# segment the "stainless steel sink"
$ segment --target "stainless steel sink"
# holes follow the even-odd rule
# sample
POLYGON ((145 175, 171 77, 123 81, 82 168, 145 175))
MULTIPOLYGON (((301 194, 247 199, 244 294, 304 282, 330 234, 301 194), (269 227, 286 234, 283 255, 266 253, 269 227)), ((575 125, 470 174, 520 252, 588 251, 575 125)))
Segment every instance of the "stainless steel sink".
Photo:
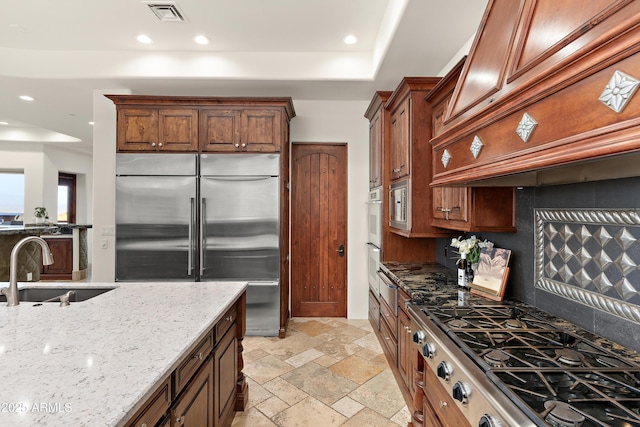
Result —
MULTIPOLYGON (((94 288, 68 287, 42 288, 33 287, 33 288, 20 288, 18 294, 19 301, 28 302, 60 302, 58 297, 66 294, 70 291, 74 291, 69 296, 69 302, 81 302, 92 298, 114 289, 115 287, 99 287, 94 288)), ((0 302, 6 302, 6 296, 1 294, 0 295, 0 302)))

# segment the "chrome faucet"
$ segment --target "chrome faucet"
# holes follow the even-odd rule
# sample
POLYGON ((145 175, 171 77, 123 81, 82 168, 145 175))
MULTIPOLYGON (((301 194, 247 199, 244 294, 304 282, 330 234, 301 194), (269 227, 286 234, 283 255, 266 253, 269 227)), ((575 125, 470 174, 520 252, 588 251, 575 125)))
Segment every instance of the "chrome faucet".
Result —
POLYGON ((7 300, 7 306, 14 306, 19 305, 17 282, 18 258, 18 254, 21 248, 26 244, 30 242, 35 242, 39 243, 42 249, 42 259, 43 265, 51 265, 54 261, 49 247, 45 240, 38 236, 29 236, 20 240, 13 248, 10 255, 10 280, 9 287, 1 288, 0 293, 6 296, 7 300))

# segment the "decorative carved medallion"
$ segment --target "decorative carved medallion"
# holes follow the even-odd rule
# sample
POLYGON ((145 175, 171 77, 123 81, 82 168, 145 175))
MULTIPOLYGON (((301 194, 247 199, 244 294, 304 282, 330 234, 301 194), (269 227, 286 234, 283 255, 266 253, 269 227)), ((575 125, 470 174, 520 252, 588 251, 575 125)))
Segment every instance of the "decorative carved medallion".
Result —
POLYGON ((477 158, 484 144, 482 142, 478 136, 476 135, 474 138, 472 143, 470 147, 470 150, 474 156, 474 158, 477 158))
POLYGON ((525 143, 528 141, 537 125, 537 121, 533 119, 534 118, 527 113, 524 113, 522 118, 519 123, 517 127, 516 132, 525 143))
POLYGON ((614 111, 619 113, 623 110, 635 93, 638 88, 640 81, 620 71, 615 71, 612 77, 599 98, 599 100, 614 111))
POLYGON ((450 160, 451 160, 451 156, 448 150, 446 149, 445 149, 442 155, 441 160, 442 164, 446 169, 448 165, 450 160))

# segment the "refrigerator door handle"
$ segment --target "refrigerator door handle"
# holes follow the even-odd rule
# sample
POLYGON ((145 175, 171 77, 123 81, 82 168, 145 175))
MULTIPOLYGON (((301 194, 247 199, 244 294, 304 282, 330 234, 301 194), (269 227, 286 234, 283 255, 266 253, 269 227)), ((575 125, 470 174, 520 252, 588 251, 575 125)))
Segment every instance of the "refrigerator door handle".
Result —
POLYGON ((195 199, 190 197, 190 220, 188 226, 188 238, 189 242, 188 255, 188 271, 187 275, 191 277, 193 270, 193 225, 195 220, 194 211, 195 199))
POLYGON ((201 248, 199 252, 200 274, 200 278, 204 277, 205 268, 204 265, 204 253, 207 247, 206 242, 205 228, 206 214, 206 198, 203 197, 201 200, 200 224, 201 248))

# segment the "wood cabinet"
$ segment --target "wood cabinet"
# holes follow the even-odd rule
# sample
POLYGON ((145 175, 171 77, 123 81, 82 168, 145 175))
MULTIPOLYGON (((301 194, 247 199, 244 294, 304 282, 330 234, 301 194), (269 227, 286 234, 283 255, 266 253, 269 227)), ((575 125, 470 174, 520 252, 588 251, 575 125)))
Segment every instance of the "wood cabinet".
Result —
MULTIPOLYGON (((410 225, 410 230, 394 226, 389 226, 389 231, 403 237, 414 238, 451 237, 451 231, 436 227, 432 223, 432 207, 431 170, 428 166, 432 161, 432 149, 429 141, 432 135, 431 113, 432 114, 431 104, 425 101, 425 97, 439 82, 441 78, 423 77, 405 77, 383 106, 389 113, 389 128, 388 137, 384 139, 384 153, 385 185, 406 180, 409 201, 407 207, 407 221, 410 225)), ((385 248, 383 243, 383 260, 392 260, 384 256, 385 248)), ((388 194, 386 196, 385 205, 389 205, 388 194)), ((385 212, 388 216, 389 206, 385 206, 385 212)), ((423 257, 423 261, 432 259, 423 257)), ((390 219, 385 215, 385 222, 390 219)))
POLYGON ((389 195, 388 190, 390 183, 389 160, 389 148, 388 150, 390 112, 383 107, 393 92, 387 91, 378 91, 374 95, 365 113, 365 117, 370 120, 370 138, 369 153, 370 171, 380 169, 380 174, 374 172, 370 177, 370 189, 373 183, 382 186, 382 216, 381 239, 381 261, 419 262, 435 260, 435 240, 425 238, 415 238, 409 239, 393 232, 389 225, 389 195))
POLYGON ((383 137, 388 134, 388 119, 385 119, 385 112, 382 107, 392 93, 391 91, 378 91, 374 96, 364 116, 370 120, 369 129, 369 188, 371 189, 383 185, 383 137))
POLYGON ((411 299, 404 290, 399 289, 398 292, 399 305, 397 323, 398 321, 398 334, 397 338, 398 348, 398 369, 403 380, 411 395, 414 396, 415 392, 414 375, 414 371, 416 367, 415 360, 415 354, 410 321, 405 304, 411 299))
POLYGON ((434 188, 433 224, 443 228, 469 232, 515 232, 515 189, 511 187, 438 187, 434 188))
POLYGON ((150 151, 183 152, 192 152, 198 150, 197 139, 197 110, 189 108, 125 108, 118 110, 117 148, 119 152, 131 151, 142 152, 150 151))
POLYGON ((632 175, 629 165, 635 164, 619 154, 636 154, 640 148, 640 129, 637 118, 640 114, 640 97, 635 93, 640 75, 640 3, 621 0, 582 1, 577 3, 548 0, 490 0, 444 118, 441 133, 432 139, 434 152, 433 185, 464 185, 468 183, 507 185, 540 185, 622 177, 632 175), (593 160, 602 160, 605 167, 600 167, 593 160), (626 96, 618 96, 624 85, 626 96))
POLYGON ((132 421, 127 424, 127 427, 147 427, 156 426, 159 422, 165 418, 171 402, 172 394, 171 379, 169 376, 156 391, 147 401, 143 406, 138 415, 134 416, 132 421))
POLYGON ((43 236, 49 247, 54 259, 54 263, 50 265, 41 265, 40 280, 72 280, 73 264, 73 240, 71 234, 67 237, 49 237, 43 236))
POLYGON ((380 329, 380 303, 378 298, 370 289, 369 294, 368 318, 374 330, 374 331, 378 332, 380 329))
MULTIPOLYGON (((515 232, 515 193, 513 187, 460 187, 440 186, 432 188, 433 194, 433 225, 444 228, 468 232, 515 232)), ((446 113, 457 82, 465 62, 466 57, 458 62, 424 99, 432 105, 432 125, 434 138, 438 136, 443 130, 443 120, 446 113)))
POLYGON ((200 110, 200 148, 202 152, 280 152, 282 140, 281 131, 281 112, 275 109, 229 109, 208 108, 200 110))
POLYGON ((197 427, 214 427, 214 383, 213 360, 209 355, 199 370, 173 404, 170 411, 172 426, 197 427))
POLYGON ((135 427, 163 425, 175 427, 180 426, 230 427, 236 410, 244 410, 247 404, 248 394, 246 380, 242 371, 244 366, 241 343, 246 328, 245 321, 246 293, 231 307, 208 333, 189 351, 184 360, 163 382, 125 426, 135 427))
POLYGON ((452 396, 450 395, 442 384, 440 380, 431 369, 428 364, 424 363, 424 393, 426 405, 423 409, 425 421, 425 426, 430 425, 426 420, 430 419, 433 425, 465 427, 471 427, 469 423, 454 401, 452 396))
POLYGON ((381 341, 383 345, 383 349, 387 355, 387 358, 391 366, 397 366, 397 349, 398 345, 397 338, 397 316, 395 313, 395 308, 390 307, 384 299, 380 299, 380 331, 381 341))
POLYGON ((117 106, 117 152, 146 152, 153 151, 180 152, 216 152, 220 153, 233 152, 281 152, 289 142, 289 122, 295 115, 291 98, 221 97, 173 97, 133 95, 107 95, 117 106))

